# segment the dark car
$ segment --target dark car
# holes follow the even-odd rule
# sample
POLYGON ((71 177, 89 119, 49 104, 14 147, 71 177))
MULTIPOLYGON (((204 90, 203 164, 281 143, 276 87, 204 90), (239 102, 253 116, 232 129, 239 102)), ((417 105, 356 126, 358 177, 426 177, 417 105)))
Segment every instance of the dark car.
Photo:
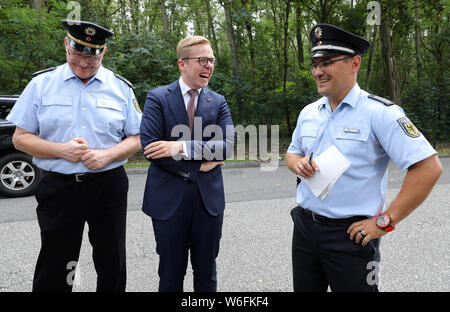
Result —
POLYGON ((18 97, 16 96, 0 96, 0 113, 2 118, 0 118, 0 195, 10 197, 15 197, 28 196, 34 194, 37 186, 43 174, 42 170, 35 166, 32 162, 32 157, 29 155, 15 149, 12 141, 12 137, 15 130, 15 125, 8 121, 3 119, 8 114, 18 97))
POLYGON ((0 95, 0 119, 6 119, 6 117, 9 113, 17 100, 19 97, 19 95, 0 95))

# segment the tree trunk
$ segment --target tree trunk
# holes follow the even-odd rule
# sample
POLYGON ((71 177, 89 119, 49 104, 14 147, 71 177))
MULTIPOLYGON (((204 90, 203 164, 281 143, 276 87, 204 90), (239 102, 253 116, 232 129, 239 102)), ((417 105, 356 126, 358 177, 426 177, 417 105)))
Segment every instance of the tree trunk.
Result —
POLYGON ((161 15, 162 19, 163 27, 164 32, 170 36, 171 32, 169 25, 166 8, 164 1, 165 0, 159 0, 158 3, 160 7, 161 15))
POLYGON ((252 71, 256 70, 255 69, 255 52, 253 38, 251 22, 251 17, 249 13, 251 13, 247 10, 248 6, 248 0, 241 0, 242 4, 246 8, 246 12, 245 25, 249 41, 249 45, 250 63, 252 71))
POLYGON ((370 77, 372 66, 372 62, 374 53, 374 51, 376 55, 377 47, 376 48, 377 40, 376 42, 377 30, 378 28, 375 24, 372 29, 372 33, 373 33, 372 37, 372 41, 370 49, 368 63, 367 67, 366 82, 366 88, 369 89, 370 89, 370 77))
MULTIPOLYGON (((283 73, 283 93, 286 95, 287 91, 287 83, 288 61, 288 35, 289 17, 291 1, 290 0, 286 0, 286 5, 284 25, 284 37, 283 56, 284 60, 283 73)), ((289 104, 286 100, 287 97, 285 96, 284 99, 285 116, 288 130, 288 133, 291 134, 291 128, 290 115, 289 104)))
POLYGON ((44 1, 45 0, 32 0, 31 7, 37 11, 40 12, 41 8, 43 8, 45 4, 44 1))
POLYGON ((197 4, 196 4, 192 6, 192 8, 194 12, 195 18, 194 23, 194 27, 195 35, 203 36, 204 35, 203 30, 201 26, 203 23, 203 21, 201 17, 201 13, 197 4))
POLYGON ((132 31, 135 33, 139 33, 139 22, 140 18, 139 9, 139 0, 131 0, 129 10, 130 8, 131 17, 134 30, 132 31))
POLYGON ((206 4, 206 9, 208 24, 208 31, 209 37, 208 39, 212 41, 212 45, 214 50, 214 55, 215 53, 216 57, 219 57, 219 50, 216 35, 214 28, 214 24, 213 26, 211 11, 210 0, 204 0, 205 6, 206 4))
MULTIPOLYGON (((280 38, 282 36, 279 36, 277 31, 273 31, 273 41, 275 46, 274 51, 277 60, 278 68, 279 75, 282 76, 282 67, 278 64, 282 64, 281 55, 279 50, 278 47, 281 47, 282 44, 280 38)), ((277 16, 277 12, 275 7, 274 6, 275 1, 270 1, 273 14, 272 13, 273 19, 273 23, 274 29, 276 29, 281 26, 281 20, 280 18, 280 23, 278 27, 277 16)))
POLYGON ((298 63, 300 68, 303 69, 304 67, 303 62, 304 64, 303 44, 302 33, 301 13, 302 13, 299 0, 296 0, 297 4, 295 9, 296 17, 296 38, 298 47, 297 56, 298 63))
POLYGON ((415 40, 416 58, 416 62, 417 78, 420 83, 422 76, 422 69, 423 67, 421 53, 422 46, 421 45, 421 38, 422 36, 420 28, 420 21, 418 12, 418 8, 419 4, 417 0, 414 1, 415 9, 414 7, 415 13, 415 40))
POLYGON ((392 49, 391 37, 390 32, 390 28, 384 14, 381 14, 380 37, 382 48, 382 57, 383 59, 385 72, 387 93, 388 95, 397 105, 401 105, 400 96, 400 89, 398 75, 395 60, 392 49))
POLYGON ((233 77, 235 88, 239 122, 242 120, 243 114, 243 110, 240 91, 239 80, 239 63, 237 50, 235 42, 233 26, 232 22, 231 5, 230 1, 221 1, 224 8, 225 13, 226 23, 227 35, 232 56, 232 65, 233 77))

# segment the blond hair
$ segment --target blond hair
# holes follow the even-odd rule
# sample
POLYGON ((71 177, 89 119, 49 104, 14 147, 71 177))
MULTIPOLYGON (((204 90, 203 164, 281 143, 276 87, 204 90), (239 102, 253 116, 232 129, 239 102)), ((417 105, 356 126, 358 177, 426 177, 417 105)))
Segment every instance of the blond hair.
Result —
POLYGON ((190 50, 190 47, 200 44, 207 44, 211 46, 211 44, 209 40, 202 36, 189 36, 185 38, 181 40, 180 40, 177 46, 177 55, 178 59, 183 59, 181 58, 187 57, 190 50))

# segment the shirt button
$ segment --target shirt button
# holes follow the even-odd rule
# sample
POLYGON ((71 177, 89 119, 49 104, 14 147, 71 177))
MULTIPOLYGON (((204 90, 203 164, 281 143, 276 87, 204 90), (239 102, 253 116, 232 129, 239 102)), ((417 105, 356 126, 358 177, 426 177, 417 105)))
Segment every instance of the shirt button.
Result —
POLYGON ((86 128, 86 126, 82 126, 82 129, 85 130, 86 128))
POLYGON ((85 111, 86 109, 86 107, 82 107, 82 110, 85 111))

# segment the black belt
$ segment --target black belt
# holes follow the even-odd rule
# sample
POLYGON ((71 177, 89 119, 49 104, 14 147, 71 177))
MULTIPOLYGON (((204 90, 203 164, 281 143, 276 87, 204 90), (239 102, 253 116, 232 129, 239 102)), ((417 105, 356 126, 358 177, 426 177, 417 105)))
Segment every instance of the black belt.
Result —
POLYGON ((45 175, 51 176, 63 180, 67 181, 71 181, 80 183, 92 180, 99 177, 109 174, 118 169, 122 168, 122 166, 106 171, 91 173, 82 173, 68 174, 64 174, 56 172, 48 171, 43 171, 45 175))
POLYGON ((316 214, 313 212, 304 208, 301 209, 305 212, 306 216, 307 215, 315 222, 320 224, 337 225, 343 225, 350 224, 363 220, 368 218, 365 216, 356 216, 345 218, 339 218, 341 219, 334 218, 330 218, 320 215, 316 214))

